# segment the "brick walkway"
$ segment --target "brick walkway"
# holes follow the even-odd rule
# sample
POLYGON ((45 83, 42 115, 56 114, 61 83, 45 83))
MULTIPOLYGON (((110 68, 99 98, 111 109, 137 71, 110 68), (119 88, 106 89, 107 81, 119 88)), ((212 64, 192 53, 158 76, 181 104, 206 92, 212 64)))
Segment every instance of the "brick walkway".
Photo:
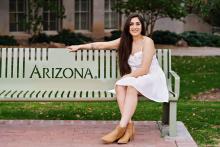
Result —
MULTIPOLYGON (((117 143, 106 145, 102 144, 100 138, 106 133, 113 129, 118 122, 116 121, 88 121, 48 120, 0 120, 0 147, 91 147, 103 147, 101 146, 114 147, 119 146, 117 143)), ((178 122, 178 133, 177 137, 167 137, 161 138, 156 121, 135 121, 136 133, 135 140, 125 145, 120 145, 120 146, 131 147, 196 147, 197 145, 191 137, 187 130, 182 122, 178 122)))

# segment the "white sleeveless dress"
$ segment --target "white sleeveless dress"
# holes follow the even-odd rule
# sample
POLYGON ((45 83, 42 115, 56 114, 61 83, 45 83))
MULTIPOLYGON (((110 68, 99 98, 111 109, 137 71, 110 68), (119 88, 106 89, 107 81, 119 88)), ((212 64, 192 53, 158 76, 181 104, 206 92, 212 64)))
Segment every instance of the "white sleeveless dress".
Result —
MULTIPOLYGON (((169 97, 168 92, 165 75, 160 66, 158 62, 155 54, 153 57, 152 62, 150 66, 149 73, 145 75, 137 77, 138 78, 132 77, 127 77, 119 79, 115 84, 116 85, 126 86, 130 86, 134 87, 137 91, 147 98, 148 98, 151 100, 158 102, 168 102, 169 97)), ((138 69, 141 65, 143 55, 142 51, 138 51, 140 52, 136 52, 134 55, 130 55, 129 60, 128 58, 128 63, 130 66, 132 71, 138 69)), ((115 90, 111 90, 108 92, 115 93, 115 90)))

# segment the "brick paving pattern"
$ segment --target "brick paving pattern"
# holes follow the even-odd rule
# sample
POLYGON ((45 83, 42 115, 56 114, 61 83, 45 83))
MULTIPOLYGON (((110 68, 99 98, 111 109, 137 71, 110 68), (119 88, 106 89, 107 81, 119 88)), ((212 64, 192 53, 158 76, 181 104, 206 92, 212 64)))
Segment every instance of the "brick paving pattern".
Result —
POLYGON ((111 147, 121 146, 126 147, 190 147, 196 147, 196 144, 186 129, 182 122, 178 122, 178 133, 177 137, 166 137, 162 138, 156 122, 154 121, 135 121, 136 132, 135 139, 131 142, 125 145, 118 145, 117 143, 105 145, 100 139, 103 135, 107 133, 115 127, 118 121, 90 121, 68 120, 0 120, 0 147, 104 147, 102 146, 111 147))

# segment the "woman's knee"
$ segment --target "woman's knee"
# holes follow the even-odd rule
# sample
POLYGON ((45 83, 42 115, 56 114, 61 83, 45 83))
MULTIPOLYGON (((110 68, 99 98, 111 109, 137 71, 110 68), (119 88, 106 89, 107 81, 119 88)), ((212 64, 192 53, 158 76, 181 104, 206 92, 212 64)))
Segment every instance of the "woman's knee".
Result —
POLYGON ((126 89, 125 86, 116 85, 115 89, 116 91, 116 93, 122 93, 123 92, 124 93, 126 89))
POLYGON ((127 93, 138 94, 138 91, 136 90, 137 89, 132 86, 127 86, 127 93))

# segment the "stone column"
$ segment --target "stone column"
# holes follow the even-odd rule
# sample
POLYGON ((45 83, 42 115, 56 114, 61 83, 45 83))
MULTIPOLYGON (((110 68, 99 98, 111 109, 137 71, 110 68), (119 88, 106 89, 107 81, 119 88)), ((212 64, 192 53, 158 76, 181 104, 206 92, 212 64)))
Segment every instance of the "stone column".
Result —
POLYGON ((92 28, 92 37, 95 39, 93 40, 99 41, 97 40, 102 40, 104 36, 104 0, 93 0, 93 13, 92 28))
POLYGON ((9 35, 9 0, 0 0, 0 21, 1 19, 0 28, 0 35, 9 35))
POLYGON ((63 4, 65 9, 65 16, 66 16, 63 20, 63 29, 69 29, 73 31, 74 29, 74 17, 75 1, 73 0, 63 0, 63 4))

